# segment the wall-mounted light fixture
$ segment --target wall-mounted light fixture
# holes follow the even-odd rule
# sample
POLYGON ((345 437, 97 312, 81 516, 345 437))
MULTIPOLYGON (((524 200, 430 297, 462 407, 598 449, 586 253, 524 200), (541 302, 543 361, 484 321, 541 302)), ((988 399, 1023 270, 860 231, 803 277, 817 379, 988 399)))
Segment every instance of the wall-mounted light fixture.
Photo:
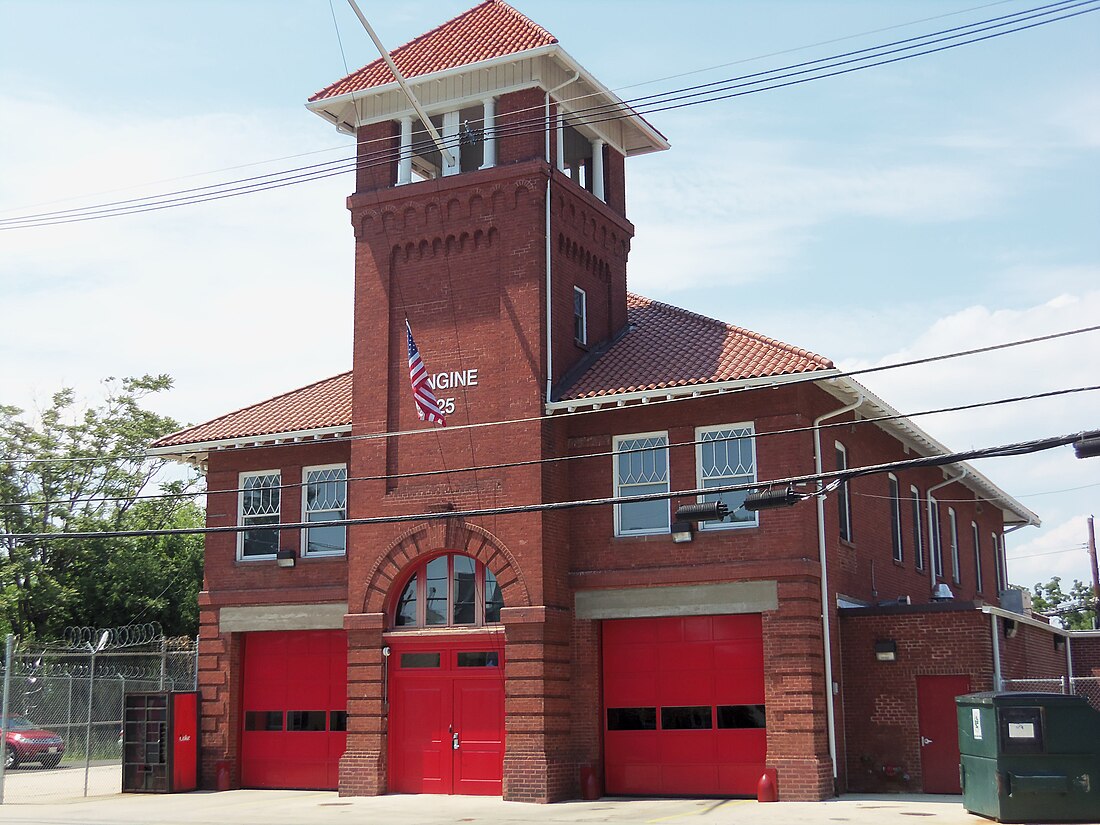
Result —
POLYGON ((693 537, 693 526, 691 522, 685 521, 677 521, 672 523, 671 528, 671 533, 674 543, 678 543, 691 542, 693 537))
POLYGON ((276 556, 276 562, 278 567, 290 568, 294 567, 296 563, 296 551, 293 549, 278 549, 276 556))
POLYGON ((892 662, 897 660, 897 645, 896 640, 889 640, 876 640, 874 644, 874 649, 876 660, 884 662, 892 662))

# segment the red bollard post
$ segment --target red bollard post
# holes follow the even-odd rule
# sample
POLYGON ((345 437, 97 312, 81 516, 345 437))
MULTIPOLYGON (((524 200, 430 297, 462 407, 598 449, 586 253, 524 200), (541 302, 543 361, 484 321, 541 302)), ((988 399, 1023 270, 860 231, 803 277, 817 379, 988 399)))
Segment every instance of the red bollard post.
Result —
POLYGON ((757 790, 757 794, 758 802, 778 802, 777 773, 775 769, 767 768, 758 781, 757 790))

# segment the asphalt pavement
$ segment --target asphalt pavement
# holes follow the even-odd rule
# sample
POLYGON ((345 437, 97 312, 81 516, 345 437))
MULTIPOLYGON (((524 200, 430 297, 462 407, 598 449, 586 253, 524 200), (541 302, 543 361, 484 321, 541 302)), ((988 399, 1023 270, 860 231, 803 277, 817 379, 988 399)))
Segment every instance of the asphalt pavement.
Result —
POLYGON ((6 825, 253 825, 335 825, 339 823, 370 823, 374 825, 443 825, 447 823, 476 823, 480 825, 562 825, 576 823, 623 823, 653 825, 822 825, 836 823, 875 825, 922 822, 931 825, 978 825, 989 820, 966 813, 958 796, 847 795, 827 802, 762 804, 752 800, 687 799, 606 799, 542 805, 508 802, 492 797, 405 795, 343 798, 332 792, 237 790, 166 795, 116 794, 66 802, 6 802, 0 809, 0 821, 6 825))

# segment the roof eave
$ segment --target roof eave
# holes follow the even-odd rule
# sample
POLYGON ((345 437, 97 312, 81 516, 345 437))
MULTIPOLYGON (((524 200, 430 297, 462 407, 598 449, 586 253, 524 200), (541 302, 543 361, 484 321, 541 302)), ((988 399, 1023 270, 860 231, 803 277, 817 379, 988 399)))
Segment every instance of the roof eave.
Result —
POLYGON ((245 447, 274 446, 285 443, 298 443, 320 440, 329 437, 351 433, 351 425, 336 425, 332 426, 280 432, 192 442, 148 448, 145 454, 151 457, 166 458, 187 461, 189 456, 245 447))
MULTIPOLYGON (((958 479, 964 486, 975 487, 987 500, 1001 508, 1006 517, 1004 523, 1023 526, 1038 526, 1042 523, 1039 516, 1006 493, 968 462, 959 462, 956 466, 966 469, 966 477, 958 479)), ((907 418, 894 418, 893 420, 879 422, 878 426, 888 432, 900 441, 920 453, 931 455, 945 455, 954 452, 927 433, 907 418)), ((849 402, 862 394, 865 400, 857 412, 869 406, 876 416, 899 416, 901 413, 860 383, 848 377, 838 377, 830 381, 822 382, 820 386, 839 400, 849 402)))
POLYGON ((623 152, 629 156, 634 156, 670 149, 670 143, 661 133, 638 114, 615 93, 594 77, 589 71, 558 44, 552 44, 551 55, 559 58, 571 70, 579 73, 583 79, 601 94, 608 98, 616 106, 620 106, 625 111, 630 113, 630 120, 649 142, 651 146, 623 152))
MULTIPOLYGON (((529 59, 553 54, 558 44, 548 44, 530 49, 480 61, 407 78, 408 83, 413 87, 439 80, 457 73, 486 69, 512 62, 518 59, 529 59)), ((322 110, 335 106, 339 106, 379 94, 400 90, 400 85, 394 80, 383 84, 306 102, 306 108, 324 117, 322 110)))
POLYGON ((546 404, 545 409, 548 416, 559 411, 573 412, 585 408, 622 407, 635 403, 646 404, 656 400, 670 400, 675 398, 722 394, 727 392, 779 386, 806 382, 811 374, 822 379, 832 377, 839 372, 834 368, 824 368, 819 370, 722 381, 680 385, 646 390, 625 392, 557 401, 546 404))
MULTIPOLYGON (((556 42, 523 51, 408 78, 408 82, 413 88, 457 74, 478 71, 517 61, 545 57, 557 58, 569 71, 579 73, 581 79, 609 100, 610 104, 630 114, 628 119, 643 138, 644 144, 635 148, 620 147, 625 155, 634 156, 670 149, 670 144, 665 137, 612 91, 599 81, 556 42)), ((333 124, 339 130, 345 132, 356 125, 364 125, 369 121, 353 124, 334 112, 345 106, 353 107, 356 100, 401 90, 399 84, 394 80, 381 85, 306 102, 306 108, 333 124)), ((589 126, 611 144, 616 144, 606 132, 595 126, 589 126)))

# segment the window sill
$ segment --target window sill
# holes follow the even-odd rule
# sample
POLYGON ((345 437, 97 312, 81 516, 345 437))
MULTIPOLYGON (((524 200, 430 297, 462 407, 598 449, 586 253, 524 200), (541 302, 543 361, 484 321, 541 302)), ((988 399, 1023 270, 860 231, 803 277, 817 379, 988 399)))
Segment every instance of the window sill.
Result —
POLYGON ((735 523, 723 524, 719 526, 707 527, 701 527, 695 531, 695 535, 712 534, 719 534, 729 531, 759 529, 759 522, 745 523, 735 523))
POLYGON ((585 342, 578 339, 574 338, 574 345, 580 349, 584 350, 587 353, 590 349, 589 345, 585 342))
POLYGON ((892 559, 894 566, 900 568, 905 568, 905 564, 903 560, 892 559))
POLYGON ((855 543, 849 539, 841 538, 840 537, 839 542, 840 546, 849 548, 850 549, 856 549, 855 543))

